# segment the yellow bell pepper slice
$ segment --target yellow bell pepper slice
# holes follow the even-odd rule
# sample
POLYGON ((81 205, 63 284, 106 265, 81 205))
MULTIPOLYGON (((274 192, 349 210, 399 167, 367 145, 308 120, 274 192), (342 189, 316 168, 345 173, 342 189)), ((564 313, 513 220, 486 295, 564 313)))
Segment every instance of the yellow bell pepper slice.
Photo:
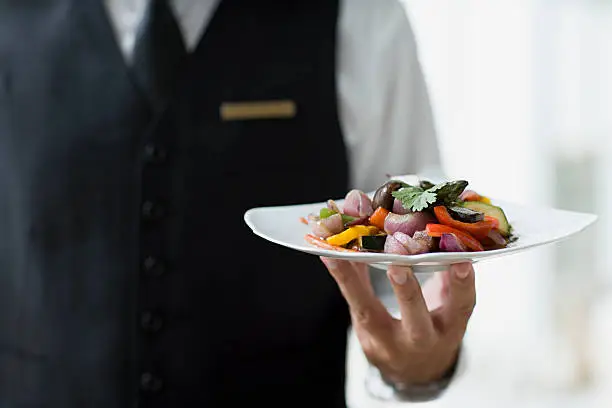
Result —
POLYGON ((327 238, 326 240, 329 244, 337 246, 343 246, 358 238, 362 236, 376 235, 379 231, 377 227, 372 226, 356 225, 357 226, 350 227, 346 230, 340 233, 327 238))
POLYGON ((482 195, 479 201, 486 204, 490 205, 492 204, 491 200, 487 197, 483 196, 482 195))

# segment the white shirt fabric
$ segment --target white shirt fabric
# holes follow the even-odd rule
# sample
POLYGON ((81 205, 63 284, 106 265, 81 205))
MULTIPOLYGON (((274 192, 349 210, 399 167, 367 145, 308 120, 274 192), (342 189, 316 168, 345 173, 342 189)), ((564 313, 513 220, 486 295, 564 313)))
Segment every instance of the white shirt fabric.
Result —
MULTIPOLYGON (((337 89, 340 121, 349 155, 351 186, 367 191, 374 190, 387 179, 386 175, 411 174, 417 173, 439 178, 440 158, 427 89, 418 59, 416 43, 404 6, 397 0, 341 0, 338 33, 337 89)), ((148 0, 104 0, 117 35, 118 42, 128 63, 135 44, 136 32, 146 10, 148 0)), ((189 50, 195 48, 218 4, 218 0, 170 0, 189 50)))
MULTIPOLYGON (((337 90, 341 127, 349 155, 351 186, 370 192, 388 179, 388 175, 419 174, 435 180, 441 179, 440 157, 427 89, 418 59, 416 42, 403 5, 397 0, 340 0, 340 13, 338 25, 337 90)), ((126 62, 130 64, 138 27, 144 16, 149 0, 105 0, 105 4, 126 62)), ((180 27, 189 52, 195 48, 220 0, 169 0, 180 27)), ((385 400, 400 400, 404 398, 397 395, 375 375, 369 375, 367 385, 369 394, 385 400)), ((394 296, 390 293, 378 294, 387 299, 394 296)), ((384 277, 384 273, 377 273, 373 276, 384 277)))

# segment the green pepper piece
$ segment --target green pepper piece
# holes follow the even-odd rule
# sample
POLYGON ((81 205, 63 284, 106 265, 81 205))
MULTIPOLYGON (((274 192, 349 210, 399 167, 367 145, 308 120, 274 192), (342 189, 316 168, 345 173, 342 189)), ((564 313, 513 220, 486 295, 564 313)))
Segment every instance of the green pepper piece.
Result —
POLYGON ((358 218, 354 217, 347 215, 342 214, 343 225, 351 222, 357 219, 358 218))
POLYGON ((323 219, 331 217, 332 215, 336 214, 336 212, 328 208, 322 208, 320 211, 320 218, 323 219))

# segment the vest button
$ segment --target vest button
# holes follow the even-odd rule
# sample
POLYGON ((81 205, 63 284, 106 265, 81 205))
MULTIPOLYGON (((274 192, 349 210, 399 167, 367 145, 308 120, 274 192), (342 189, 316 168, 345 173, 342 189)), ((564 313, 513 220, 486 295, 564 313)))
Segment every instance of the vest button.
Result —
POLYGON ((143 391, 152 392, 157 392, 161 390, 163 383, 161 379, 148 372, 141 374, 140 386, 143 391))
POLYGON ((142 205, 141 211, 142 217, 146 220, 153 220, 158 219, 162 217, 164 213, 163 207, 162 206, 151 201, 145 201, 142 205))
POLYGON ((162 276, 165 272, 165 267, 163 263, 153 256, 149 256, 144 259, 142 267, 145 273, 150 276, 162 276))
POLYGON ((152 333, 157 332, 162 329, 163 322, 162 318, 156 315, 149 311, 141 313, 140 322, 141 328, 146 331, 152 333))
POLYGON ((166 151, 162 148, 153 144, 147 144, 144 148, 144 156, 146 161, 150 163, 162 163, 166 160, 167 156, 166 151))

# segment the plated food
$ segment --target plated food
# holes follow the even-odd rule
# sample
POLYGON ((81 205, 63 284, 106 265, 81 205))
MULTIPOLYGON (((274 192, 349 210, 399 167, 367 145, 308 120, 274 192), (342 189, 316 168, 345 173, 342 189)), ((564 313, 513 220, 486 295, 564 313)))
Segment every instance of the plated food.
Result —
POLYGON ((452 181, 436 184, 421 179, 416 186, 399 180, 391 180, 379 187, 372 197, 359 190, 348 191, 342 206, 330 199, 317 213, 308 214, 302 221, 310 226, 311 232, 304 237, 308 243, 319 248, 340 251, 381 253, 401 255, 416 255, 434 252, 479 252, 505 248, 516 239, 512 227, 503 209, 475 191, 467 189, 468 182, 463 180, 452 181))

